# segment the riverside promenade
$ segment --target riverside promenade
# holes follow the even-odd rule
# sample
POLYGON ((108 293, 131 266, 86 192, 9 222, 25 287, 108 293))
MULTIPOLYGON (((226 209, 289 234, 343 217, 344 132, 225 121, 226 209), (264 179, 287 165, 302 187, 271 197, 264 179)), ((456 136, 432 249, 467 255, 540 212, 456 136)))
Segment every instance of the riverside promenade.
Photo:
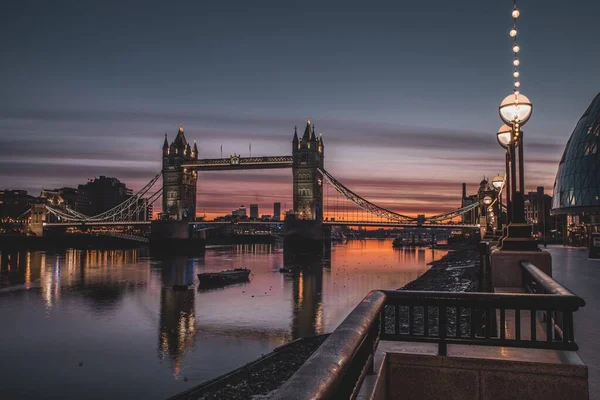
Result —
POLYGON ((600 399, 600 285, 600 260, 588 260, 588 250, 584 248, 575 248, 556 245, 545 249, 552 254, 553 278, 586 300, 586 306, 574 314, 576 331, 579 347, 578 354, 588 367, 589 375, 589 381, 590 399, 600 399))

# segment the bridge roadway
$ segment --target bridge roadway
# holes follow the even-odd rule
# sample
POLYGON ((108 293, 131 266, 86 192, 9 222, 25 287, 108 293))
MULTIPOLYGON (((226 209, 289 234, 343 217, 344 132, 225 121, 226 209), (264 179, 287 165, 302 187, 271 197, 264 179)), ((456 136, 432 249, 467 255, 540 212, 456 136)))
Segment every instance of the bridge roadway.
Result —
POLYGON ((231 170, 256 169, 292 168, 293 160, 293 156, 289 155, 284 156, 258 157, 246 157, 232 156, 228 158, 212 159, 203 159, 192 162, 187 162, 182 165, 182 167, 200 171, 214 171, 231 170))
MULTIPOLYGON (((462 224, 429 224, 427 223, 419 225, 415 223, 387 222, 361 221, 323 221, 323 225, 328 226, 350 226, 373 227, 397 227, 420 228, 449 229, 478 229, 480 225, 462 224)), ((44 223, 44 227, 54 227, 101 226, 129 226, 150 225, 151 221, 92 221, 88 222, 71 222, 49 223, 44 223)), ((230 221, 190 221, 189 225, 283 225, 284 221, 238 221, 234 222, 230 221)))

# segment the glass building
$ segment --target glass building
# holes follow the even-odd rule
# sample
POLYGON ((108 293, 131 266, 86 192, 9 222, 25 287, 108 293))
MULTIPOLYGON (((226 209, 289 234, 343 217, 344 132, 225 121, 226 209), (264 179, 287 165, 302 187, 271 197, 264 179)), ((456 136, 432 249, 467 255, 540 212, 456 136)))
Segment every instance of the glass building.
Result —
POLYGON ((581 244, 586 244, 589 233, 597 231, 600 220, 600 157, 599 153, 600 141, 600 94, 598 94, 584 113, 578 122, 566 145, 558 170, 554 186, 554 194, 552 202, 552 214, 567 214, 567 230, 572 242, 575 238, 581 244))

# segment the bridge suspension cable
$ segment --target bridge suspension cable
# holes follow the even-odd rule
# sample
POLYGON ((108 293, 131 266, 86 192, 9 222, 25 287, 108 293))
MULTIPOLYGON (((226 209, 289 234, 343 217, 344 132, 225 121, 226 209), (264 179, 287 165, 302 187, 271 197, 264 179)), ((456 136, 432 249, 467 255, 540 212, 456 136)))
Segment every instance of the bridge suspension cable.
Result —
POLYGON ((480 206, 482 202, 476 202, 449 212, 424 218, 421 222, 418 218, 408 216, 394 212, 379 206, 363 198, 345 186, 325 170, 319 169, 322 174, 332 185, 337 192, 363 210, 377 216, 385 219, 402 223, 406 223, 417 224, 421 223, 426 224, 438 224, 444 221, 449 221, 470 212, 480 206))
POLYGON ((345 186, 326 171, 319 168, 319 172, 331 183, 335 190, 347 199, 355 204, 360 208, 370 213, 383 218, 404 223, 417 221, 417 218, 404 215, 397 213, 376 205, 373 203, 363 198, 345 186))
POLYGON ((435 215, 430 217, 425 218, 425 221, 430 222, 439 222, 444 221, 451 220, 460 216, 480 206, 480 202, 476 202, 452 211, 447 213, 435 215))
POLYGON ((118 205, 102 213, 92 216, 88 216, 67 207, 63 210, 46 205, 46 209, 53 214, 65 221, 74 222, 98 222, 115 221, 119 220, 124 221, 132 217, 137 215, 158 199, 162 193, 163 189, 161 188, 143 201, 141 201, 162 175, 162 173, 159 173, 154 177, 141 189, 137 193, 118 205))

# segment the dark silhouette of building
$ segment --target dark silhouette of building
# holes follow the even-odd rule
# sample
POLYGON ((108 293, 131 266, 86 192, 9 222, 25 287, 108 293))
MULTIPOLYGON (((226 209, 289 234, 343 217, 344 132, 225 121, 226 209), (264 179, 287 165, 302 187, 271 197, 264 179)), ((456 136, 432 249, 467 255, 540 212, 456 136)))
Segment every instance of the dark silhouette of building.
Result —
POLYGON ((292 151, 293 157, 293 190, 294 210, 297 219, 308 220, 323 220, 323 179, 322 174, 317 170, 324 167, 324 146, 322 137, 317 138, 314 127, 308 119, 303 136, 299 140, 296 129, 293 138, 293 147, 292 151))
POLYGON ((554 185, 554 192, 551 211, 553 215, 566 215, 566 227, 563 232, 570 243, 577 244, 586 244, 591 233, 599 231, 600 219, 600 92, 593 100, 576 125, 567 143, 559 165, 554 185))
POLYGON ((275 202, 274 205, 274 210, 272 219, 275 221, 280 221, 281 219, 281 203, 279 202, 275 202))
POLYGON ((168 219, 174 219, 178 220, 187 219, 195 220, 196 210, 196 198, 197 172, 190 169, 183 168, 183 163, 190 161, 198 160, 198 149, 195 142, 192 148, 187 141, 184 134, 183 126, 180 124, 177 136, 169 146, 166 133, 163 148, 163 165, 162 172, 163 178, 162 217, 168 219))
POLYGON ((76 211, 89 216, 94 216, 115 207, 126 200, 132 195, 132 191, 116 178, 112 177, 100 176, 101 177, 92 179, 87 183, 78 186, 75 207, 76 211))
POLYGON ((31 203, 35 201, 35 197, 27 194, 27 191, 23 190, 14 190, 7 189, 3 190, 0 190, 0 218, 2 221, 15 220, 23 215, 30 207, 31 203))
POLYGON ((537 187, 536 192, 530 192, 525 195, 525 216, 527 220, 533 224, 534 233, 542 233, 546 235, 557 226, 556 218, 550 214, 552 201, 552 197, 544 193, 544 187, 537 187))
POLYGON ((257 219, 259 218, 258 205, 256 204, 250 204, 250 218, 253 219, 257 219))

